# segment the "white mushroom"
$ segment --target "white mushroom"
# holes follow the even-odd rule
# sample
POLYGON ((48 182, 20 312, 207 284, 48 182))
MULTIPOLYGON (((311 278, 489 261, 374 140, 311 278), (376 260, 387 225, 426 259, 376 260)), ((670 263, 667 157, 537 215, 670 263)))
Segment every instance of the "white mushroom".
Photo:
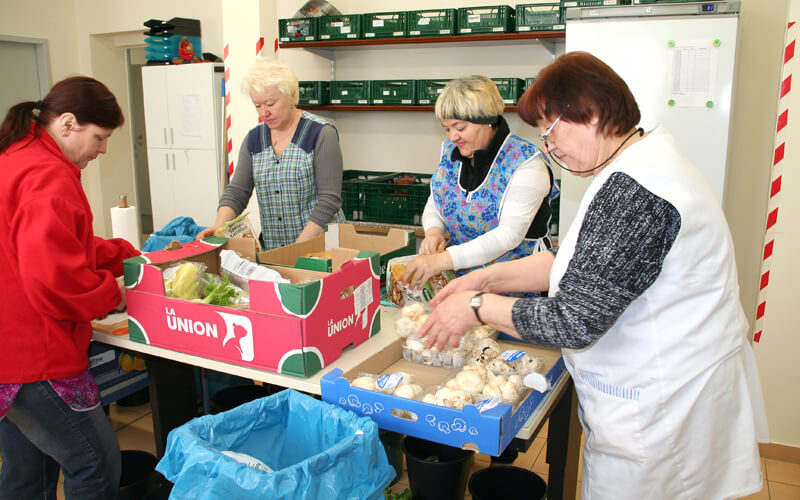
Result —
POLYGON ((452 378, 445 383, 445 387, 451 389, 458 389, 459 387, 457 380, 454 378, 452 378))
POLYGON ((480 393, 482 390, 486 382, 486 377, 476 370, 462 370, 455 376, 459 387, 465 391, 476 393, 480 393))
POLYGON ((416 302, 410 304, 406 306, 401 309, 401 315, 413 321, 414 321, 422 314, 426 313, 424 306, 421 304, 416 302))
POLYGON ((396 396, 408 399, 415 399, 422 393, 424 389, 420 384, 412 383, 403 383, 396 388, 394 394, 396 396))
POLYGON ((541 371, 543 367, 543 363, 541 358, 533 356, 527 353, 512 363, 517 372, 524 375, 530 373, 541 371))
POLYGON ((490 383, 485 385, 481 393, 490 397, 499 396, 497 397, 502 397, 502 391, 499 385, 494 383, 490 383))
POLYGON ((395 323, 395 330, 398 336, 405 338, 411 336, 417 335, 418 328, 414 320, 410 318, 403 316, 398 319, 395 323))
POLYGON ((422 401, 426 403, 440 405, 440 401, 438 400, 434 394, 428 393, 423 397, 422 401))
POLYGON ((418 315, 415 321, 417 328, 420 328, 425 322, 429 316, 429 314, 428 313, 424 313, 419 315, 418 315))
POLYGON ((500 358, 493 358, 488 365, 488 369, 498 374, 509 374, 513 372, 512 366, 508 363, 500 358))
POLYGON ((377 390, 376 382, 374 378, 369 376, 360 376, 355 379, 351 382, 351 386, 354 387, 370 390, 377 390))
POLYGON ((485 338, 478 341, 473 344, 472 355, 473 359, 477 361, 487 361, 496 358, 500 355, 500 347, 494 339, 489 338, 485 338))
POLYGON ((491 337, 496 333, 496 330, 491 327, 487 325, 482 325, 474 328, 473 332, 474 338, 478 340, 481 339, 491 337))
POLYGON ((459 390, 451 391, 450 398, 450 407, 460 409, 465 405, 473 403, 473 398, 468 392, 459 390))
POLYGON ((405 345, 413 352, 418 354, 423 352, 426 348, 426 344, 417 338, 410 337, 406 339, 405 345))
POLYGON ((508 377, 508 382, 509 382, 521 387, 523 384, 523 380, 522 376, 517 374, 513 374, 508 377))
POLYGON ((520 393, 519 386, 509 381, 504 384, 500 387, 502 394, 503 399, 511 401, 516 401, 519 397, 520 393))

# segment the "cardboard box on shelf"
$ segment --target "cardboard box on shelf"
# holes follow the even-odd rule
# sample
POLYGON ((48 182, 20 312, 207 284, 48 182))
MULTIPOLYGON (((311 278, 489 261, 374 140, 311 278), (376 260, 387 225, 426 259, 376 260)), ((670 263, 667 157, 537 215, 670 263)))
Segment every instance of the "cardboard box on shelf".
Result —
POLYGON ((91 342, 89 348, 89 369, 94 378, 100 392, 102 405, 105 406, 148 386, 148 378, 143 358, 137 358, 137 353, 127 352, 95 342, 91 342))
POLYGON ((297 243, 258 253, 258 259, 260 263, 294 267, 311 270, 326 271, 331 270, 332 260, 322 254, 338 247, 373 252, 378 252, 380 256, 380 279, 382 284, 385 280, 387 261, 392 258, 416 253, 416 239, 414 231, 391 228, 386 235, 379 234, 358 232, 356 226, 349 224, 328 224, 324 235, 303 242, 297 243), (309 256, 313 254, 318 256, 309 256))
MULTIPOLYGON (((425 365, 402 359, 403 338, 397 340, 385 349, 345 373, 338 369, 332 370, 321 379, 322 400, 351 410, 362 416, 367 416, 375 420, 381 428, 460 448, 470 449, 498 457, 522 427, 537 406, 547 394, 527 388, 518 405, 500 404, 481 413, 475 405, 468 405, 459 410, 351 386, 350 382, 362 373, 379 374, 390 374, 400 371, 413 374, 416 382, 427 385, 440 385, 453 373, 452 369, 425 365)), ((550 385, 554 385, 565 369, 560 350, 540 347, 518 342, 500 341, 501 347, 525 350, 546 359, 545 376, 550 385)))
POLYGON ((244 366, 298 376, 310 376, 339 357, 346 347, 359 344, 380 331, 378 253, 336 248, 332 253, 332 272, 325 272, 270 266, 292 282, 287 284, 250 280, 250 310, 203 304, 165 296, 161 265, 183 260, 205 263, 209 272, 218 273, 221 249, 231 249, 255 261, 255 245, 252 239, 230 239, 213 237, 187 243, 175 250, 162 250, 125 260, 124 267, 130 336, 131 340, 244 366))

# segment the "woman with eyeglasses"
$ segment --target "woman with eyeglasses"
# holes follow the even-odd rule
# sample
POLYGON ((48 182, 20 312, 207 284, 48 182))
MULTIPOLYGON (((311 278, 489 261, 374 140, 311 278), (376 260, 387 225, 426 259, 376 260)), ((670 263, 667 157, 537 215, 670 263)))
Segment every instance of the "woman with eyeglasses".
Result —
POLYGON ((481 269, 450 283, 431 302, 435 309, 420 331, 432 345, 456 344, 467 328, 484 323, 531 343, 559 347, 574 382, 585 436, 582 499, 726 499, 750 495, 763 488, 757 442, 768 442, 764 406, 752 350, 747 338, 749 327, 741 306, 732 241, 721 207, 701 173, 689 162, 668 130, 660 126, 646 133, 639 128, 640 111, 627 85, 609 66, 586 52, 565 53, 540 72, 534 85, 523 95, 519 105, 520 117, 543 132, 543 143, 553 161, 576 176, 594 176, 575 219, 557 250, 481 269), (499 295, 508 291, 549 291, 548 298, 515 298, 499 295))
POLYGON ((491 263, 517 259, 551 247, 549 228, 551 214, 549 200, 553 184, 553 176, 534 144, 512 133, 502 115, 505 105, 495 83, 487 77, 474 75, 453 80, 446 85, 436 102, 435 113, 446 134, 439 159, 439 164, 431 180, 431 193, 422 216, 425 237, 420 246, 420 255, 409 263, 399 281, 420 286, 442 271, 453 270, 459 275, 491 263))

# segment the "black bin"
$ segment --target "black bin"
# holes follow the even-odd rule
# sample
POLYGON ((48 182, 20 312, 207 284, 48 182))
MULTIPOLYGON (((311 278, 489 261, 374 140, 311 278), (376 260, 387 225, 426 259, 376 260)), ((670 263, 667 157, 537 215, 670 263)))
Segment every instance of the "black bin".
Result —
POLYGON ((474 460, 474 452, 416 438, 407 435, 403 442, 403 447, 406 457, 406 463, 410 488, 414 500, 463 500, 470 468, 474 460))
POLYGON ((157 463, 157 458, 152 454, 148 452, 139 450, 121 450, 121 473, 119 495, 119 500, 139 500, 158 487, 162 481, 162 476, 154 470, 157 463))
POLYGON ((230 410, 242 404, 264 397, 268 396, 281 389, 267 384, 261 385, 247 384, 228 387, 218 391, 211 397, 211 412, 216 413, 230 410))
POLYGON ((547 487, 546 482, 534 472, 519 467, 503 465, 490 467, 478 471, 472 475, 469 481, 469 491, 472 496, 473 500, 542 500, 546 499, 547 487))

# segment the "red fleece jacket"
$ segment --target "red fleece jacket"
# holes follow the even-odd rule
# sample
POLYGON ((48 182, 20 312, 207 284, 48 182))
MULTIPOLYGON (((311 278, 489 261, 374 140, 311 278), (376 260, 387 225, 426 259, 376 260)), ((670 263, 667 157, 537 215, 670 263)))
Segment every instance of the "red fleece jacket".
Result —
POLYGON ((88 346, 91 336, 91 320, 111 311, 121 300, 115 277, 122 274, 122 260, 139 254, 127 241, 119 239, 105 240, 93 234, 91 210, 80 183, 81 170, 66 158, 46 131, 35 125, 26 138, 10 146, 0 157, 0 383, 21 383, 69 377, 80 373, 88 367, 88 346), (40 137, 34 137, 35 129, 40 137))

